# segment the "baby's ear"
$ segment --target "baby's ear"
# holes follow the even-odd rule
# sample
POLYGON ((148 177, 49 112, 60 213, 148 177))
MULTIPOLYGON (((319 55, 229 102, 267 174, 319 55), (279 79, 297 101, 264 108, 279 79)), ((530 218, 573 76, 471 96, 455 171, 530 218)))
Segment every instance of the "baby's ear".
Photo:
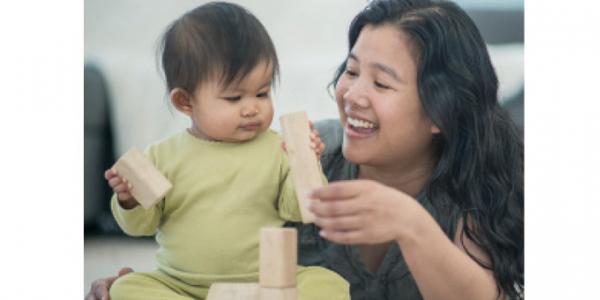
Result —
POLYGON ((170 98, 171 102, 176 109, 181 112, 187 115, 187 116, 191 116, 192 109, 191 102, 191 98, 189 94, 184 90, 180 88, 174 88, 170 93, 170 98))

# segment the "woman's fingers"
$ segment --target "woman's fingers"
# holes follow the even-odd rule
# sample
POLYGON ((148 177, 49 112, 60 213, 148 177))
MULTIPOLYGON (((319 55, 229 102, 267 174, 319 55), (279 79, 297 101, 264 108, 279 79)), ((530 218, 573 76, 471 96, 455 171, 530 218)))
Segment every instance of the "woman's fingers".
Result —
POLYGON ((124 267, 119 270, 118 275, 120 277, 124 275, 130 273, 135 271, 132 268, 128 267, 124 267))
POLYGON ((360 241, 364 240, 362 231, 359 230, 341 231, 321 230, 319 233, 322 237, 339 244, 356 244, 360 243, 360 241))
POLYGON ((361 215, 348 215, 350 216, 345 216, 326 218, 328 217, 322 218, 316 218, 315 223, 317 225, 324 230, 333 231, 346 231, 357 230, 363 227, 363 219, 361 215))
POLYGON ((89 294, 87 295, 86 300, 109 299, 109 288, 112 283, 112 282, 118 277, 114 276, 112 277, 95 280, 92 284, 91 289, 89 294))
POLYGON ((313 199, 328 200, 341 200, 345 199, 354 198, 359 195, 368 188, 368 181, 360 180, 350 180, 348 181, 337 181, 323 187, 315 189, 309 193, 309 197, 313 199))
POLYGON ((359 213, 363 211, 362 206, 360 201, 354 200, 341 200, 339 201, 312 201, 309 207, 310 211, 314 213, 317 217, 322 218, 337 217, 341 216, 354 215, 359 213))

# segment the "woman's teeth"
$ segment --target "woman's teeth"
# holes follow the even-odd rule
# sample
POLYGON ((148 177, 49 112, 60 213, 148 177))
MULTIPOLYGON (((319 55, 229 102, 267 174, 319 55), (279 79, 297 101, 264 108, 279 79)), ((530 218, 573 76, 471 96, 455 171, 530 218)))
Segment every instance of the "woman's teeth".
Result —
POLYGON ((348 116, 347 121, 351 126, 358 128, 363 128, 370 129, 375 127, 376 125, 373 123, 367 121, 356 119, 349 117, 348 116))

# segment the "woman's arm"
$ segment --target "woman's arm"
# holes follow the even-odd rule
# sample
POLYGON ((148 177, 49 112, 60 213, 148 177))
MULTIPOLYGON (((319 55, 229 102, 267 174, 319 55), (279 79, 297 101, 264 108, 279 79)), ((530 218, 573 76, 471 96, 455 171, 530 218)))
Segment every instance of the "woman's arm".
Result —
POLYGON ((86 296, 85 300, 110 300, 109 291, 110 287, 117 278, 134 271, 130 267, 125 267, 120 269, 117 276, 114 276, 95 280, 92 284, 89 292, 86 296))
MULTIPOLYGON (((351 244, 375 244, 395 240, 398 244, 422 295, 427 299, 497 299, 498 295, 495 279, 490 271, 482 267, 467 255, 459 237, 455 242, 450 240, 430 214, 413 198, 399 191, 376 182, 364 180, 336 182, 314 191, 311 196, 322 201, 317 201, 312 204, 311 209, 317 217, 316 224, 322 228, 322 236, 336 243, 351 244)), ((488 256, 471 241, 465 239, 465 247, 478 258, 486 261, 488 256)), ((462 230, 461 224, 457 231, 457 238, 462 230)))

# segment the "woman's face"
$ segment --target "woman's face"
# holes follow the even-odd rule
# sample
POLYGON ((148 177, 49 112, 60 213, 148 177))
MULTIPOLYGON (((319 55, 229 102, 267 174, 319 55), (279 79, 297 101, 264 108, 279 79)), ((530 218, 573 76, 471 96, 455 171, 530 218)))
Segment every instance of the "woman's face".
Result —
POLYGON ((346 69, 338 80, 335 93, 341 120, 344 130, 343 152, 345 157, 353 163, 376 166, 388 166, 407 167, 422 163, 424 159, 431 159, 432 136, 439 131, 423 112, 417 88, 417 66, 411 51, 411 46, 408 36, 389 25, 372 26, 367 24, 362 30, 347 59, 346 69))

